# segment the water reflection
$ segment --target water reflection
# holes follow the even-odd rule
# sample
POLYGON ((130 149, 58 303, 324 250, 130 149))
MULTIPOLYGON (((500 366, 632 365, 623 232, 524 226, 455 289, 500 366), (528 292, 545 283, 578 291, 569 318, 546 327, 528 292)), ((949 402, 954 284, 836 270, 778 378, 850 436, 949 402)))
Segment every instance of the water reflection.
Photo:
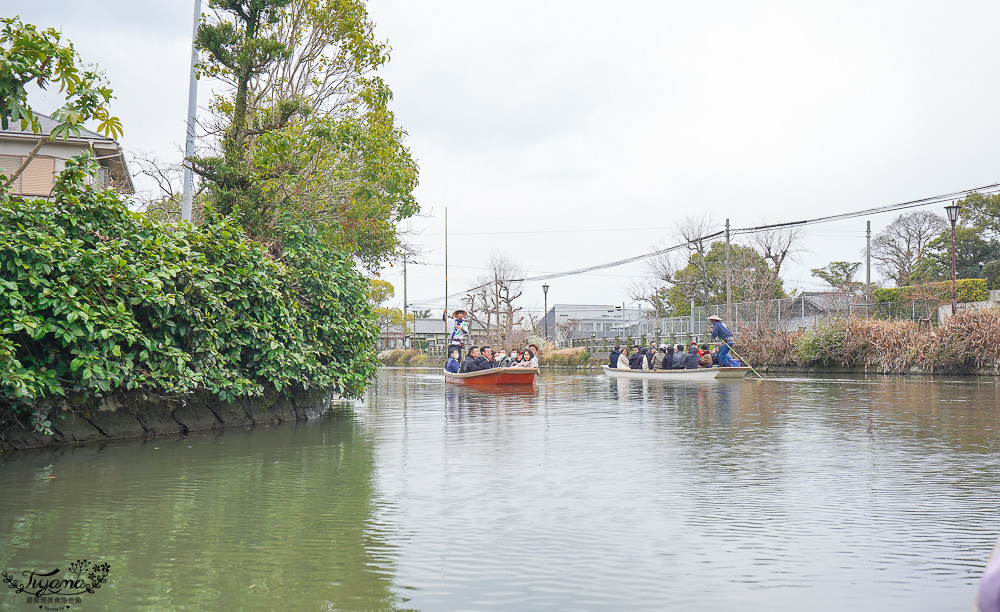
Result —
POLYGON ((214 610, 389 608, 399 601, 391 590, 393 548, 380 524, 372 518, 372 449, 351 413, 341 411, 315 423, 196 435, 186 438, 134 441, 19 454, 3 458, 0 483, 5 494, 0 505, 0 558, 5 569, 65 567, 75 559, 105 560, 112 566, 108 585, 86 599, 83 609, 214 610))
POLYGON ((5 569, 58 566, 83 557, 111 562, 111 582, 85 609, 544 609, 738 609, 743 610, 966 609, 1000 527, 995 503, 1000 490, 1000 398, 996 381, 846 377, 689 382, 612 379, 599 375, 544 373, 537 389, 490 392, 446 384, 437 370, 385 369, 354 413, 337 413, 317 423, 21 454, 0 459, 0 558, 5 569))

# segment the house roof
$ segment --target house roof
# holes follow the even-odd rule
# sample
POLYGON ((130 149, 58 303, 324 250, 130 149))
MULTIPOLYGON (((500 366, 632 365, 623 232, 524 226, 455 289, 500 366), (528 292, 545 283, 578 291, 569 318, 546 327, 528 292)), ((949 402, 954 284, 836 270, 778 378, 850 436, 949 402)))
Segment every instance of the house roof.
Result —
MULTIPOLYGON (((89 147, 94 150, 95 157, 100 164, 109 169, 111 174, 116 180, 125 185, 125 191, 130 194, 135 191, 131 175, 128 170, 122 150, 118 142, 87 129, 81 127, 79 137, 71 134, 64 138, 57 138, 53 143, 70 143, 78 146, 89 147)), ((30 140, 36 142, 42 137, 50 135, 59 122, 47 115, 35 113, 39 121, 41 130, 39 134, 32 133, 29 127, 22 131, 20 121, 11 121, 6 129, 0 129, 0 138, 9 138, 19 140, 30 140)))
MULTIPOLYGON (((57 126, 59 122, 47 115, 36 113, 36 116, 39 120, 41 131, 38 135, 30 131, 30 125, 22 131, 20 121, 10 121, 7 129, 1 130, 0 131, 7 134, 19 134, 28 135, 34 137, 45 135, 50 135, 52 130, 57 126)), ((114 142, 113 140, 97 133, 81 127, 79 138, 71 134, 66 140, 75 141, 88 141, 92 140, 99 141, 114 142)))

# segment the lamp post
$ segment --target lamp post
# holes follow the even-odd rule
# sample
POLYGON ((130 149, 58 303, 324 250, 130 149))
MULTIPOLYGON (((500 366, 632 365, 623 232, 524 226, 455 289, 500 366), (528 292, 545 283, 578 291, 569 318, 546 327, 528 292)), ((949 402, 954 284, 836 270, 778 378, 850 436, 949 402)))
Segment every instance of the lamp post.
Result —
POLYGON ((953 202, 950 206, 945 207, 948 219, 951 225, 952 235, 951 255, 952 263, 952 305, 951 312, 953 316, 956 313, 957 307, 957 285, 956 262, 956 226, 960 210, 960 206, 953 202))
POLYGON ((549 287, 547 283, 542 286, 544 298, 544 327, 545 337, 547 341, 549 340, 548 327, 548 318, 547 299, 547 295, 549 287))
POLYGON ((661 332, 662 332, 661 328, 656 328, 655 331, 657 345, 661 342, 661 332))

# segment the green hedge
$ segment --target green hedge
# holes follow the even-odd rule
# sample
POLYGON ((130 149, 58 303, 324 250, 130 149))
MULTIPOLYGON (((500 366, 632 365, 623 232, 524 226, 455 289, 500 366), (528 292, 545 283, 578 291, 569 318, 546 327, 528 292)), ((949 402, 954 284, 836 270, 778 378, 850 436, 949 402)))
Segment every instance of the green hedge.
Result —
MULTIPOLYGON (((932 301, 936 299, 946 302, 951 301, 952 284, 950 280, 940 282, 900 287, 875 289, 872 293, 873 299, 877 302, 897 302, 928 299, 932 301)), ((988 299, 987 281, 983 279, 959 279, 956 283, 957 298, 958 302, 973 302, 984 301, 988 299)))
POLYGON ((94 170, 92 160, 71 160, 57 182, 54 202, 0 196, 0 409, 29 407, 42 398, 80 392, 96 395, 139 387, 163 394, 182 394, 205 389, 228 401, 262 394, 265 389, 328 389, 351 397, 361 393, 375 371, 376 326, 367 298, 367 282, 347 255, 322 250, 309 231, 292 228, 283 235, 281 258, 271 256, 261 245, 246 241, 237 223, 215 217, 200 225, 161 225, 129 210, 115 193, 84 186, 85 176, 94 170))

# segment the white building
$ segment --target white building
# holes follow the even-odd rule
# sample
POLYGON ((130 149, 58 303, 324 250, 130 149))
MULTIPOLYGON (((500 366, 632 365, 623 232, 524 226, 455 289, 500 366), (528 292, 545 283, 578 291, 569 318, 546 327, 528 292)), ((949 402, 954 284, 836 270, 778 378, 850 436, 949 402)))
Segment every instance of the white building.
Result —
POLYGON ((537 331, 544 334, 546 323, 548 327, 548 337, 560 345, 569 344, 573 339, 586 338, 610 338, 630 335, 630 331, 638 328, 641 311, 637 308, 625 308, 621 305, 599 305, 555 304, 546 314, 544 319, 538 324, 537 331))

